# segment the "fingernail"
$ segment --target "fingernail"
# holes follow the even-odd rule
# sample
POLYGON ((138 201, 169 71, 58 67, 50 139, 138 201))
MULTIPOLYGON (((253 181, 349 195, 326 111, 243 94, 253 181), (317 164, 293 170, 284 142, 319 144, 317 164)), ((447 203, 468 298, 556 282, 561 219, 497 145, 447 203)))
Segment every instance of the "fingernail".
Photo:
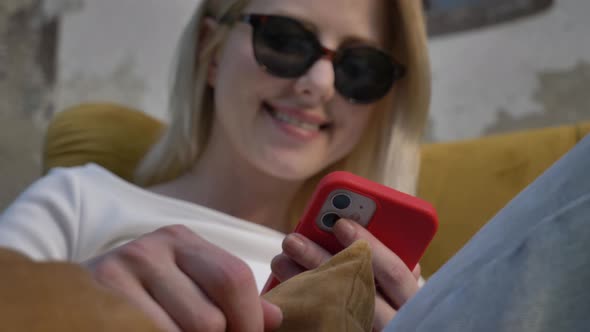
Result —
POLYGON ((305 244, 298 234, 291 234, 286 237, 286 238, 283 244, 283 251, 284 249, 287 253, 294 254, 298 254, 302 253, 305 247, 305 244))
MULTIPOLYGON (((356 232, 354 226, 352 225, 352 221, 351 221, 347 219, 341 219, 334 225, 335 235, 342 241, 351 242, 354 240, 355 232, 356 232)), ((348 244, 350 243, 345 243, 348 244)))

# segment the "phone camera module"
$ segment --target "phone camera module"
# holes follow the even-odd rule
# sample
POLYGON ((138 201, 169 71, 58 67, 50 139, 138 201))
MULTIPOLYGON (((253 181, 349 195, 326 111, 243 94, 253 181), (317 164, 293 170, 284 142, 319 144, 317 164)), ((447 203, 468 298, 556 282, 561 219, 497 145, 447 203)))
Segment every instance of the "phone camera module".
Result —
POLYGON ((332 205, 336 208, 340 210, 341 210, 345 209, 349 207, 351 203, 351 201, 350 197, 344 194, 337 194, 339 195, 334 196, 332 200, 332 205))
POLYGON ((328 213, 323 216, 321 221, 322 221, 323 226, 327 228, 332 228, 335 224, 340 218, 340 216, 335 213, 328 213))

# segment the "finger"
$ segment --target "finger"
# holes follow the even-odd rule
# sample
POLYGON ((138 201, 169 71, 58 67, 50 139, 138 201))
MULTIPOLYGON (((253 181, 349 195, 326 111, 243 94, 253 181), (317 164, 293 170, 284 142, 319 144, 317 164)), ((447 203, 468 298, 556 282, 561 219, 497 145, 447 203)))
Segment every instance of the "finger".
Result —
POLYGON ((177 262, 181 268, 207 295, 224 313, 227 323, 227 331, 259 332, 264 330, 264 320, 262 307, 254 277, 251 270, 243 261, 203 240, 199 245, 199 250, 181 250, 177 257, 177 262))
POLYGON ((375 313, 373 321, 373 331, 382 331, 387 325, 395 316, 397 312, 395 310, 382 296, 378 294, 375 299, 375 313))
POLYGON ((342 245, 347 247, 356 241, 363 239, 368 242, 372 252, 373 268, 377 283, 382 286, 383 292, 386 297, 391 300, 396 307, 400 307, 417 292, 418 288, 417 282, 412 273, 401 259, 384 245, 363 227, 349 220, 341 219, 334 225, 333 232, 342 245))
POLYGON ((283 319, 283 315, 281 309, 277 306, 271 303, 266 300, 261 298, 262 309, 263 313, 264 321, 264 331, 273 331, 278 329, 281 324, 283 319))
POLYGON ((419 263, 418 263, 412 271, 412 273, 417 281, 418 280, 421 278, 421 267, 419 263))
POLYGON ((149 274, 144 282, 145 286, 156 301, 161 306, 183 331, 226 331, 226 319, 224 314, 191 279, 190 279, 175 265, 171 265, 165 273, 149 274))
POLYGON ((155 322, 163 331, 172 332, 180 332, 181 328, 176 323, 168 314, 146 291, 138 280, 120 263, 114 259, 108 258, 102 261, 98 261, 88 266, 89 270, 97 282, 103 286, 112 290, 116 293, 122 296, 134 306, 143 312, 155 322))
MULTIPOLYGON (((180 232, 186 232, 186 228, 178 227, 167 227, 146 235, 135 241, 130 242, 118 250, 118 254, 127 266, 132 270, 134 275, 157 303, 183 331, 225 331, 226 325, 224 314, 181 270, 176 264, 174 248, 179 243, 183 243, 179 236, 180 232)), ((199 241, 204 241, 196 236, 190 240, 199 241)))
POLYGON ((271 269, 274 276, 281 282, 283 282, 307 270, 301 266, 294 261, 285 254, 280 254, 275 256, 271 262, 271 269))
POLYGON ((284 253, 292 259, 298 264, 307 269, 315 269, 330 259, 333 256, 327 251, 301 234, 293 233, 285 237, 282 245, 284 253))

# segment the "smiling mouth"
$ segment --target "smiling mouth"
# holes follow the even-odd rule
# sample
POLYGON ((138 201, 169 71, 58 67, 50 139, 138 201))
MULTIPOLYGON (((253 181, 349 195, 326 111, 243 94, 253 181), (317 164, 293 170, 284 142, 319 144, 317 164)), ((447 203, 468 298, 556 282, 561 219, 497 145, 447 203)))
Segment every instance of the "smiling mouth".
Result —
POLYGON ((263 101, 262 106, 263 110, 268 113, 271 117, 280 122, 303 129, 309 131, 313 131, 318 132, 325 131, 331 128, 332 124, 328 122, 320 124, 308 122, 292 116, 288 114, 278 111, 269 104, 263 101))

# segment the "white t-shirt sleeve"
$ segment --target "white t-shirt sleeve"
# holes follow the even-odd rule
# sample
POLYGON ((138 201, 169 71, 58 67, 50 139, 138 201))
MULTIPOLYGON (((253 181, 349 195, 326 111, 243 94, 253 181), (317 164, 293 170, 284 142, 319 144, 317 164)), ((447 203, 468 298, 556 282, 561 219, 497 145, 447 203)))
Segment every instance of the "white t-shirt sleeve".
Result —
POLYGON ((46 176, 37 181, 18 197, 12 205, 0 215, 0 246, 9 248, 19 251, 36 260, 70 260, 75 253, 78 234, 79 194, 75 176, 66 169, 55 169, 46 176))

